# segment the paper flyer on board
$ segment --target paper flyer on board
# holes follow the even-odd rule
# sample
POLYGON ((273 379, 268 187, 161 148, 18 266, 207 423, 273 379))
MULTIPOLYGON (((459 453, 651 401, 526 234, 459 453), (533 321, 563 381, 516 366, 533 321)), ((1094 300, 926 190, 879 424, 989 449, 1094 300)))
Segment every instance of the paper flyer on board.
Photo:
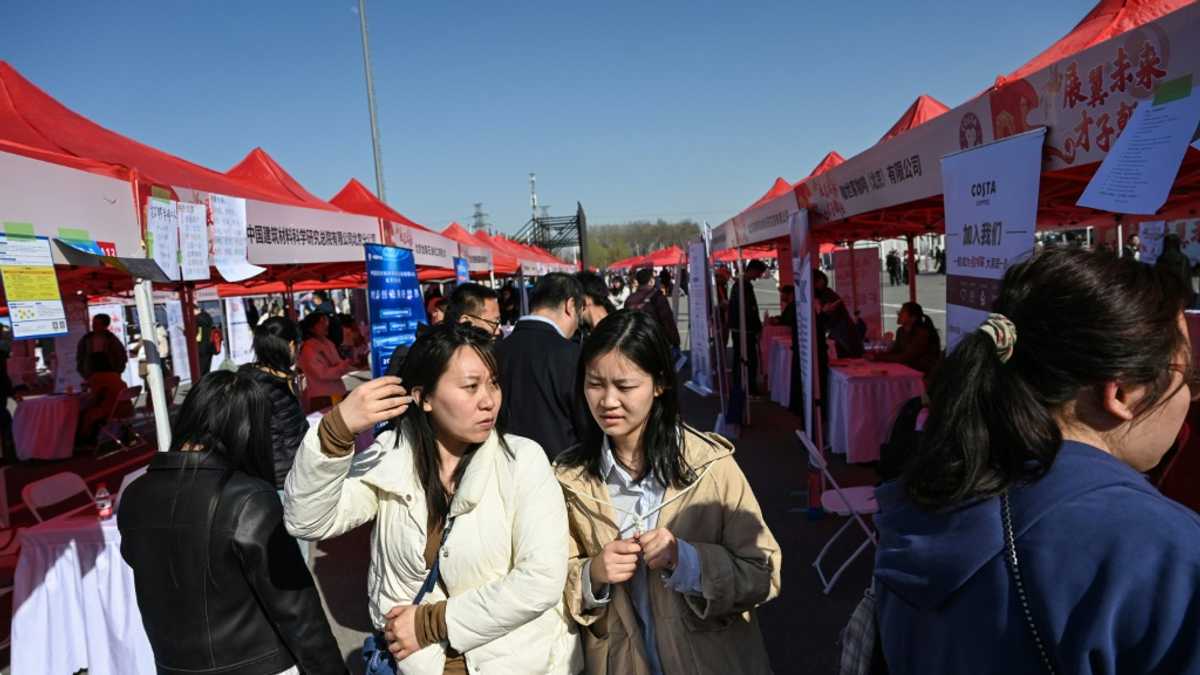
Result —
POLYGON ((209 280, 210 274, 207 217, 207 208, 202 204, 179 202, 177 206, 179 222, 179 234, 182 274, 183 280, 209 280))
POLYGON ((168 338, 170 347, 173 374, 179 377, 181 383, 191 382, 191 377, 188 353, 188 342, 186 336, 181 301, 174 300, 165 302, 168 338))
POLYGON ((1078 200, 1077 205, 1116 213, 1154 215, 1166 202, 1188 147, 1200 122, 1200 93, 1194 92, 1190 75, 1162 85, 1156 98, 1139 101, 1126 126, 1078 200))
POLYGON ((169 280, 180 280, 179 253, 179 222, 177 202, 158 198, 150 198, 147 205, 146 238, 147 256, 155 261, 169 280))
POLYGON ((853 249, 854 262, 853 266, 854 280, 851 282, 851 249, 836 249, 833 254, 833 261, 835 274, 834 285, 856 321, 861 318, 867 326, 867 339, 878 340, 882 334, 882 312, 881 297, 882 291, 880 251, 875 247, 853 249))
POLYGON ((229 335, 227 342, 229 346, 229 357, 235 364, 240 365, 252 362, 254 358, 253 343, 253 329, 249 326, 245 310, 243 298, 230 298, 225 300, 225 314, 228 324, 229 335))
POLYGON ((62 335, 68 332, 67 318, 54 268, 49 239, 45 237, 32 237, 8 235, 0 235, 0 272, 7 301, 14 339, 36 338, 62 335))
POLYGON ((210 194, 208 198, 211 211, 213 232, 212 241, 213 262, 224 279, 231 282, 239 282, 262 273, 266 269, 249 263, 247 259, 247 232, 246 199, 210 194))
POLYGON ((999 293, 1001 280, 1010 265, 1032 254, 1034 248, 1043 145, 1046 130, 1038 129, 980 147, 946 156, 941 162, 945 201, 947 280, 947 351, 952 350, 963 335, 974 330, 985 321, 999 293))

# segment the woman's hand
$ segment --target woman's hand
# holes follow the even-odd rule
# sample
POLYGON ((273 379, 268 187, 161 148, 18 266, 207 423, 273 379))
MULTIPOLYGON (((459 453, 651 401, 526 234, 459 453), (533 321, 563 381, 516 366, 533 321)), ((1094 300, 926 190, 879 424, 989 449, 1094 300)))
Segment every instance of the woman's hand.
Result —
POLYGON ((678 542, 674 535, 666 528, 657 528, 640 535, 637 540, 641 545, 644 560, 650 570, 673 570, 677 564, 678 556, 678 542))
POLYGON ((384 636, 390 651, 396 661, 401 661, 420 649, 415 630, 415 619, 417 606, 413 605, 403 605, 395 607, 384 616, 387 620, 384 629, 384 636))
POLYGON ((635 573, 638 562, 638 554, 643 550, 641 545, 632 540, 615 540, 606 545, 601 552, 591 559, 590 576, 594 585, 600 585, 622 583, 629 580, 635 573))
POLYGON ((403 414, 412 402, 411 398, 398 377, 382 376, 357 387, 337 406, 343 421, 351 433, 356 434, 370 429, 375 425, 403 414))

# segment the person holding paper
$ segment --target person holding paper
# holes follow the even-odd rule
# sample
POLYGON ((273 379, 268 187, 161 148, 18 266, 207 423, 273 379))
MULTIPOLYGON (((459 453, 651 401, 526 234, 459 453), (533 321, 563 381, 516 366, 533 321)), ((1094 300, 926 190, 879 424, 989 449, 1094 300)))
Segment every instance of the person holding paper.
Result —
POLYGON ((565 594, 566 607, 583 633, 587 673, 591 675, 758 674, 771 671, 755 608, 779 595, 781 552, 735 459, 733 445, 720 435, 700 432, 684 424, 679 413, 678 386, 669 342, 652 316, 625 309, 604 319, 583 343, 576 397, 586 403, 591 418, 579 445, 557 458, 556 474, 566 496, 571 548, 565 594))
POLYGON ((352 369, 352 361, 342 358, 336 345, 329 338, 330 314, 314 311, 307 315, 300 325, 304 338, 297 361, 298 367, 305 377, 303 400, 306 412, 318 411, 337 404, 346 394, 346 388, 341 378, 352 369))

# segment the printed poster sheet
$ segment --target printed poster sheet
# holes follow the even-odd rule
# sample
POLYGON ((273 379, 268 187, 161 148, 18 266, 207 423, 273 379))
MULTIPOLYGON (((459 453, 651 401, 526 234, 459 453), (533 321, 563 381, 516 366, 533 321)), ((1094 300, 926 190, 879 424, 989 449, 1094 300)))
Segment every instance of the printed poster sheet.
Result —
POLYGON ((188 353, 188 341, 186 335, 181 301, 176 300, 170 300, 164 303, 166 312, 168 337, 172 359, 173 374, 179 377, 181 384, 191 382, 191 377, 188 353))
POLYGON ((262 273, 265 269, 249 263, 247 259, 247 230, 246 199, 210 194, 208 198, 212 213, 213 229, 213 261, 222 277, 228 282, 239 282, 262 273))
POLYGON ((184 280, 209 280, 210 274, 207 217, 207 210, 204 204, 179 202, 177 206, 179 225, 179 242, 181 254, 182 275, 184 280))
POLYGON ((455 257, 453 259, 456 280, 456 284, 468 283, 470 279, 469 261, 465 258, 455 257))
POLYGON ((835 273, 834 286, 856 322, 860 317, 867 326, 867 339, 872 340, 880 339, 882 332, 881 279, 880 250, 874 246, 867 248, 853 249, 853 283, 851 279, 851 249, 839 249, 834 251, 833 258, 835 273))
POLYGON ((178 230, 179 222, 177 202, 152 197, 147 204, 147 221, 146 240, 148 256, 154 260, 169 280, 176 281, 180 279, 178 230))
POLYGON ((947 350, 951 350, 964 335, 974 330, 985 321, 999 293, 1002 278, 1009 266, 1033 253, 1042 157, 1045 129, 1039 129, 945 157, 941 161, 945 201, 947 276, 947 350))
POLYGON ((373 378, 386 374, 391 355, 397 346, 412 344, 415 340, 417 326, 427 321, 412 250, 375 244, 365 244, 372 372, 373 378))
POLYGON ((709 271, 706 264, 705 243, 702 239, 688 243, 688 297, 691 376, 688 387, 700 394, 707 396, 713 394, 713 367, 709 342, 710 318, 709 313, 708 290, 709 271))
POLYGON ((14 339, 27 339, 62 335, 68 332, 67 319, 55 273, 49 239, 45 237, 32 237, 0 235, 0 271, 9 310, 14 339))
POLYGON ((797 340, 796 345, 804 403, 804 434, 816 444, 818 440, 814 432, 814 408, 817 395, 815 388, 818 382, 814 375, 815 352, 814 345, 816 338, 814 334, 812 283, 812 264, 808 238, 809 228, 806 211, 800 211, 790 219, 790 243, 795 289, 795 311, 797 326, 797 340))

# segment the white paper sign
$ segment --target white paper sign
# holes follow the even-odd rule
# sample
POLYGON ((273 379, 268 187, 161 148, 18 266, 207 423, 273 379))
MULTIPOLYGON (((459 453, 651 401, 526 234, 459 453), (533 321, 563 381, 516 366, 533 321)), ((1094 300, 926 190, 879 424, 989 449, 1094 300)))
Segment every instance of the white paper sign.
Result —
POLYGON ((78 392, 82 390, 83 379, 77 371, 75 357, 79 342, 90 329, 90 325, 86 297, 82 295, 68 295, 63 301, 66 317, 68 333, 55 338, 55 393, 65 393, 69 391, 78 392))
POLYGON ((170 280, 180 280, 179 255, 179 240, 178 236, 179 220, 176 202, 152 197, 147 203, 147 224, 146 241, 149 257, 155 261, 170 280))
POLYGON ((165 303, 168 336, 172 358, 173 373, 180 378, 181 383, 191 382, 191 378, 188 351, 188 341, 186 337, 184 320, 181 302, 176 300, 172 300, 165 303))
POLYGON ((802 210, 790 219, 790 245, 795 287, 795 312, 797 327, 797 341, 795 345, 798 360, 804 400, 804 434, 815 443, 817 439, 814 430, 814 406, 818 393, 815 388, 819 382, 814 376, 815 341, 813 315, 812 278, 812 267, 808 236, 809 232, 807 212, 802 210))
POLYGON ((1187 149, 1200 122, 1200 94, 1193 89, 1189 95, 1158 105, 1149 100, 1139 102, 1123 131, 1078 200, 1078 205, 1115 213, 1138 214, 1154 214, 1165 204, 1187 149))
POLYGON ((235 364, 240 365, 254 361, 253 340, 252 330, 248 323, 242 298, 231 298, 225 300, 225 310, 229 332, 228 340, 230 357, 235 364))
POLYGON ((183 280, 208 280, 210 276, 207 217, 206 205, 182 202, 177 204, 182 270, 183 280))
POLYGON ((214 263, 222 277, 227 281, 238 282, 252 277, 264 271, 264 268, 250 264, 247 260, 247 236, 246 199, 210 194, 208 198, 212 213, 213 229, 213 255, 214 263))
POLYGON ((1138 258, 1140 262, 1153 265, 1162 253, 1163 239, 1166 233, 1166 221, 1149 221, 1140 224, 1139 229, 1140 250, 1138 258))
POLYGON ((688 387, 704 396, 713 394, 713 368, 710 347, 710 323, 708 293, 708 272, 705 250, 705 243, 702 239, 688 243, 688 290, 689 332, 691 375, 688 387))
POLYGON ((28 339, 59 335, 68 332, 65 312, 54 266, 48 238, 10 235, 0 235, 0 278, 2 278, 14 339, 28 339))
POLYGON ((941 162, 945 204, 947 275, 947 350, 951 350, 962 336, 978 327, 986 318, 999 294, 1001 280, 1010 266, 1033 252, 1045 129, 1038 129, 983 146, 944 157, 941 162))

